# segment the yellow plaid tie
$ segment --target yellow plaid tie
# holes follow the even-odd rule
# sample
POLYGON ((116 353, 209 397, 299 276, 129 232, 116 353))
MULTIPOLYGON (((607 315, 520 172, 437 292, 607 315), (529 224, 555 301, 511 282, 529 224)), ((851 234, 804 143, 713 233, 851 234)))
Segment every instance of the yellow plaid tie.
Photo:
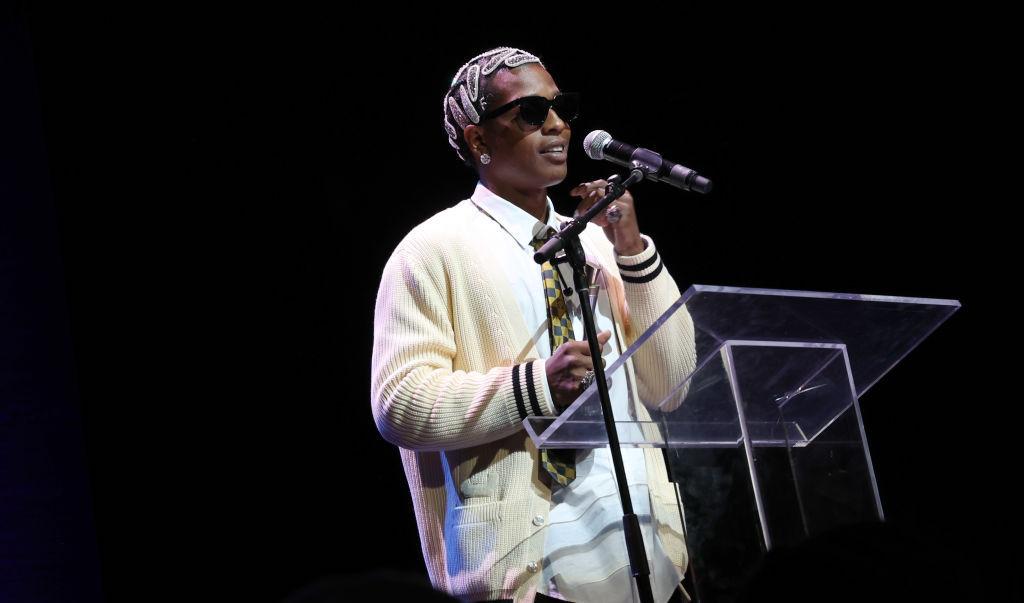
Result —
MULTIPOLYGON (((552 353, 562 344, 574 339, 572 323, 554 267, 549 260, 541 265, 544 290, 548 308, 550 345, 552 353)), ((575 460, 576 451, 572 449, 542 449, 540 461, 541 465, 559 485, 566 486, 576 478, 575 460)), ((534 238, 531 244, 536 251, 556 232, 548 226, 543 233, 534 238)))

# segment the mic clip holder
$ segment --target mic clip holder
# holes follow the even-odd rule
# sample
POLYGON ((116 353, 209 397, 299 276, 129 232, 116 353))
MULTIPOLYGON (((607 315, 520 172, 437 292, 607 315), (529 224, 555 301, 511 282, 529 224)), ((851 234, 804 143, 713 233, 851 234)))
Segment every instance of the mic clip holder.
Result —
POLYGON ((642 178, 657 182, 659 181, 658 175, 662 169, 665 162, 661 155, 653 151, 642 148, 637 148, 631 156, 630 167, 632 171, 641 170, 643 174, 642 178))

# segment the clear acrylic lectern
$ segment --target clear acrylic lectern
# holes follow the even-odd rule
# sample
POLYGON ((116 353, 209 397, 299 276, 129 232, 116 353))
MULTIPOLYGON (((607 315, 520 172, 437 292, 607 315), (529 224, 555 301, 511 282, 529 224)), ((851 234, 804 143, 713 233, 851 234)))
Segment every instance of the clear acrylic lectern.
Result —
MULTIPOLYGON (((609 381, 623 380, 626 399, 615 405, 615 422, 622 447, 664 447, 670 475, 677 488, 697 599, 702 603, 728 600, 729 589, 742 579, 764 552, 843 525, 884 519, 857 399, 960 307, 958 301, 694 285, 606 369, 609 381), (678 343, 678 353, 692 355, 694 369, 683 375, 637 375, 632 359, 661 332, 694 333, 678 343), (672 379, 658 386, 643 381, 672 379)), ((524 422, 532 440, 541 448, 600 448, 608 445, 596 389, 593 385, 558 417, 533 417, 524 422)))

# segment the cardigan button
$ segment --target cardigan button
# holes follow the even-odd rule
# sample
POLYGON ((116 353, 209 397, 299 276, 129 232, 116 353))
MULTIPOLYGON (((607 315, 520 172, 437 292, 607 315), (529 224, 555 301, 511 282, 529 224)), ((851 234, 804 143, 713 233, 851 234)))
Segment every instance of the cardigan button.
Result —
POLYGON ((543 515, 536 515, 533 519, 532 521, 533 525, 537 526, 541 526, 545 523, 545 519, 543 515))
POLYGON ((535 561, 530 561, 527 565, 528 572, 535 573, 538 571, 539 567, 537 562, 535 561))

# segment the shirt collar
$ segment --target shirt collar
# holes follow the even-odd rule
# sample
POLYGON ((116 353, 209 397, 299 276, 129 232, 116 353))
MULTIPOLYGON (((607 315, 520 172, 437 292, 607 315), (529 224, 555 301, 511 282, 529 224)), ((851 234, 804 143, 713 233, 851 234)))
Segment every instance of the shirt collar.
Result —
POLYGON ((543 223, 524 210, 487 189, 482 183, 478 182, 471 200, 480 207, 520 244, 524 248, 529 247, 535 236, 548 226, 558 230, 562 220, 556 213, 550 197, 546 197, 547 211, 547 222, 543 223))

